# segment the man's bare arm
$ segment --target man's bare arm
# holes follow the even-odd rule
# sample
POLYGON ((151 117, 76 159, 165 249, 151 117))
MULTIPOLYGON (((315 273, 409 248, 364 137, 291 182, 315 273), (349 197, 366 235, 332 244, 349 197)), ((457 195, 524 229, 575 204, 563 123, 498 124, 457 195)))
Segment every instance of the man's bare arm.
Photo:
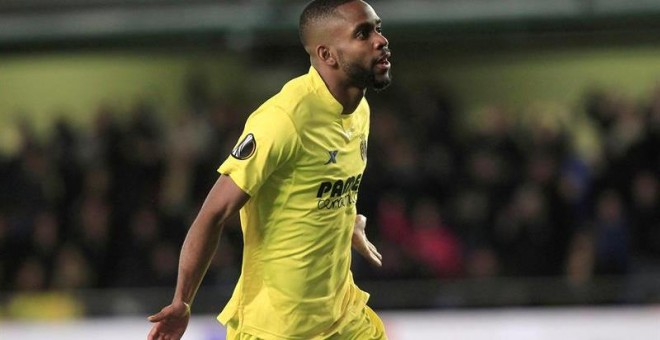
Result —
POLYGON ((220 176, 210 191, 197 216, 189 230, 181 250, 177 286, 173 301, 182 301, 188 304, 192 304, 198 288, 216 251, 224 223, 242 207, 250 197, 238 187, 229 176, 220 176))
POLYGON ((164 308, 158 313, 149 317, 150 321, 155 323, 147 339, 180 339, 187 327, 190 315, 190 306, 194 299, 200 284, 216 251, 224 223, 244 205, 250 197, 236 185, 230 177, 221 175, 208 194, 197 216, 189 229, 180 254, 177 284, 172 303, 164 308))

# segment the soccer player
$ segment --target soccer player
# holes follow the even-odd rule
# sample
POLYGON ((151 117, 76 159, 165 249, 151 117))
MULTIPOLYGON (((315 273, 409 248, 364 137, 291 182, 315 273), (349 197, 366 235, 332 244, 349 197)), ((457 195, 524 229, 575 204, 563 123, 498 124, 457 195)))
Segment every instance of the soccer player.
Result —
POLYGON ((311 62, 310 72, 288 82, 281 91, 252 113, 236 146, 218 171, 221 175, 210 191, 187 235, 181 251, 177 284, 172 303, 148 318, 153 324, 148 339, 180 339, 187 326, 194 297, 217 246, 224 222, 239 210, 244 242, 242 272, 232 297, 217 319, 227 327, 227 339, 387 339, 382 322, 366 304, 369 295, 355 286, 350 269, 352 246, 375 265, 381 266, 381 256, 365 235, 365 217, 356 213, 356 201, 367 159, 370 111, 364 95, 367 88, 384 89, 391 82, 388 41, 381 32, 381 21, 371 6, 361 0, 315 0, 308 4, 300 16, 299 35, 311 62))

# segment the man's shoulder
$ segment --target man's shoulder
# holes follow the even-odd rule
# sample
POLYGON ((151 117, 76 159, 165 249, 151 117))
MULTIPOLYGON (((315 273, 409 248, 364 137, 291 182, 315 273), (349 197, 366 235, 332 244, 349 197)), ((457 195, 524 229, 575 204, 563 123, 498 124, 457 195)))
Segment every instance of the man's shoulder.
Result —
POLYGON ((300 123, 300 108, 305 99, 306 91, 303 76, 292 79, 287 82, 278 93, 274 95, 260 105, 249 117, 247 123, 250 125, 260 125, 269 126, 274 129, 282 129, 282 128, 298 130, 300 123))
POLYGON ((290 114, 299 104, 303 100, 308 90, 304 80, 305 75, 303 75, 292 79, 285 83, 278 93, 275 94, 262 103, 260 107, 254 113, 259 113, 264 111, 284 113, 290 114))
POLYGON ((281 112, 287 114, 293 121, 302 123, 308 118, 310 112, 312 112, 323 106, 323 104, 311 83, 308 74, 306 74, 295 78, 286 83, 279 92, 265 103, 270 108, 281 112))
POLYGON ((304 105, 315 99, 314 90, 310 83, 310 74, 305 74, 290 80, 283 86, 281 90, 276 96, 281 102, 285 104, 288 109, 292 110, 299 107, 302 103, 304 105))
POLYGON ((252 116, 258 116, 260 120, 264 119, 268 120, 286 118, 292 123, 299 132, 306 130, 306 126, 312 125, 317 126, 327 126, 327 121, 335 118, 341 108, 331 95, 318 75, 310 68, 310 72, 294 78, 288 81, 279 92, 264 102, 261 106, 252 116))

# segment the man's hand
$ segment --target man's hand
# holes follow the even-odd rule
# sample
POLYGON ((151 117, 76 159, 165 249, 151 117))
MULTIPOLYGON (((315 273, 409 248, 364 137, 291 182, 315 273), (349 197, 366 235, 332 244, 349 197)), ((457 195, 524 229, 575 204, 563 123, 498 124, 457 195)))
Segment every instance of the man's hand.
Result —
POLYGON ((357 251, 363 256, 371 263, 379 267, 382 266, 382 256, 377 250, 375 246, 367 239, 365 231, 366 225, 366 216, 357 214, 352 237, 352 244, 353 248, 357 251))
POLYGON ((187 327, 191 314, 189 305, 181 301, 179 301, 165 307, 158 313, 148 317, 148 320, 154 324, 148 336, 147 340, 176 340, 181 339, 187 327))

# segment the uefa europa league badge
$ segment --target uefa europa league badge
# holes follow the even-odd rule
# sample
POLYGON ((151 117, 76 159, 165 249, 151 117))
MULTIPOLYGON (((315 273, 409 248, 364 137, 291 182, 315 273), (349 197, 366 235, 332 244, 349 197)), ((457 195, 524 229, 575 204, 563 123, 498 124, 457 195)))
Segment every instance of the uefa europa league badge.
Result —
POLYGON ((366 162, 367 156, 367 142, 366 137, 363 133, 360 138, 360 148, 361 156, 362 160, 366 162))
POLYGON ((249 133, 238 143, 232 151, 231 154, 234 158, 241 160, 245 160, 251 157, 255 153, 256 147, 256 141, 254 135, 251 133, 249 133))

